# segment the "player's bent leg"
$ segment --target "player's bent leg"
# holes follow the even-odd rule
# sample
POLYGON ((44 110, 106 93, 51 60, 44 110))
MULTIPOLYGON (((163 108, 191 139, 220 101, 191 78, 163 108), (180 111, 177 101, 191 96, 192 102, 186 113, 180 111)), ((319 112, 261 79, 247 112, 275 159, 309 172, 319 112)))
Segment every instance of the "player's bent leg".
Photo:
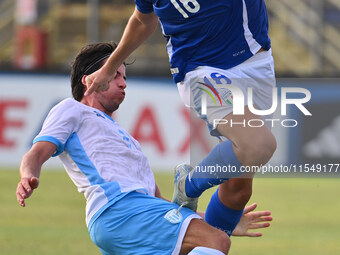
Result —
MULTIPOLYGON (((219 165, 220 166, 231 166, 239 170, 243 166, 259 166, 268 162, 276 148, 276 141, 270 130, 266 126, 258 127, 253 127, 242 124, 243 123, 247 123, 253 119, 259 119, 259 117, 251 113, 247 107, 245 107, 245 113, 243 116, 230 114, 225 117, 226 121, 225 124, 219 124, 217 128, 220 134, 229 139, 229 141, 225 141, 216 146, 211 152, 198 166, 199 169, 206 167, 219 165), (239 123, 232 125, 227 123, 239 123)), ((203 191, 215 185, 223 183, 231 177, 241 176, 241 172, 235 173, 219 173, 216 171, 212 176, 202 176, 202 172, 193 174, 191 180, 186 179, 186 194, 190 197, 197 197, 201 195, 203 191)), ((246 198, 251 192, 251 185, 244 186, 243 183, 247 183, 247 181, 240 181, 236 183, 241 185, 233 185, 233 190, 237 191, 237 197, 246 198), (245 187, 239 190, 239 186, 245 187)), ((249 198, 247 199, 238 199, 240 206, 241 207, 246 204, 249 198)))
POLYGON ((209 248, 211 249, 202 249, 206 252, 203 254, 228 254, 230 247, 231 242, 227 234, 222 231, 215 228, 211 226, 202 220, 196 219, 192 219, 188 227, 182 243, 182 248, 181 246, 180 254, 199 254, 197 251, 197 253, 192 249, 200 250, 200 247, 209 248), (192 253, 188 252, 192 251, 192 253))
MULTIPOLYGON (((232 141, 233 150, 241 165, 246 167, 251 166, 255 166, 259 167, 265 164, 269 161, 276 149, 276 140, 275 138, 267 126, 258 127, 242 126, 231 126, 222 124, 217 126, 217 130, 224 136, 232 141)), ((252 192, 252 179, 248 178, 239 178, 230 180, 222 184, 220 190, 220 199, 223 204, 229 208, 238 210, 244 207, 250 199, 252 192)), ((230 124, 231 122, 238 123, 247 123, 253 119, 259 119, 259 117, 250 112, 246 105, 244 115, 238 115, 228 114, 225 118, 230 124)), ((247 173, 248 177, 252 177, 252 173, 247 173)))
POLYGON ((250 112, 249 108, 246 106, 244 115, 235 115, 231 113, 224 118, 229 124, 220 124, 216 127, 220 134, 232 141, 233 147, 234 152, 240 163, 244 166, 259 166, 267 163, 272 156, 276 149, 276 139, 267 126, 264 125, 259 127, 250 126, 247 124, 252 122, 250 121, 256 119, 260 119, 262 118, 250 112), (230 123, 240 123, 232 125, 230 123))
MULTIPOLYGON (((241 178, 231 179, 221 184, 218 192, 213 195, 206 211, 205 220, 210 224, 223 230, 230 235, 231 235, 239 220, 242 216, 244 207, 250 199, 252 192, 252 173, 246 174, 247 178, 241 178)), ((217 129, 220 133, 232 142, 233 151, 241 166, 260 166, 267 163, 276 149, 276 141, 270 130, 266 126, 258 127, 250 127, 246 125, 234 126, 220 124, 217 129)), ((247 123, 252 119, 258 119, 259 117, 251 113, 247 107, 245 107, 245 115, 237 115, 229 114, 224 118, 230 123, 247 123)), ((225 156, 230 158, 230 155, 225 156)))

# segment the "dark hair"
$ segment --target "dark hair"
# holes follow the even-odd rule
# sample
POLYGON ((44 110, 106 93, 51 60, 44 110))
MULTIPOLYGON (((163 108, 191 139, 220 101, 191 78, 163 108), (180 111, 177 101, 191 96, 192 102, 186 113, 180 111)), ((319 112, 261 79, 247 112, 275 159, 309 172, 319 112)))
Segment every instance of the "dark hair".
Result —
POLYGON ((71 82, 72 94, 75 100, 80 101, 82 100, 84 93, 84 86, 82 80, 83 75, 88 75, 100 69, 103 65, 103 60, 109 57, 112 52, 117 48, 117 44, 112 42, 108 42, 104 43, 98 43, 90 44, 82 48, 75 58, 71 66, 71 82))

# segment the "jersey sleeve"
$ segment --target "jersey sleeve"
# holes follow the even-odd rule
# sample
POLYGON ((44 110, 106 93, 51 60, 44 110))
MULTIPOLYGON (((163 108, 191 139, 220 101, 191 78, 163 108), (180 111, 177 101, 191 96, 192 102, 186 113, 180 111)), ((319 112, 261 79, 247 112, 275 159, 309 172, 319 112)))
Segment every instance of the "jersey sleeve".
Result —
POLYGON ((153 2, 150 0, 135 0, 136 7, 139 12, 140 10, 140 12, 145 14, 150 13, 154 11, 153 8, 153 2))
POLYGON ((70 99, 66 99, 51 109, 43 124, 42 128, 40 132, 33 141, 33 144, 42 141, 47 141, 53 143, 57 146, 57 150, 53 155, 53 157, 57 156, 63 152, 65 144, 71 134, 77 131, 79 124, 80 113, 76 112, 77 106, 76 108, 74 104, 74 100, 70 99))

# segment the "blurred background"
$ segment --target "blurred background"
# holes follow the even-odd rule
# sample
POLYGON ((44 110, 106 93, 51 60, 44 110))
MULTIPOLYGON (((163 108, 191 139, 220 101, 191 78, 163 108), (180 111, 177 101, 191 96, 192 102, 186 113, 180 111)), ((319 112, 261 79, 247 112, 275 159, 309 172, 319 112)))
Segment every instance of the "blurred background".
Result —
MULTIPOLYGON (((89 43, 104 41, 119 41, 128 20, 134 9, 134 0, 0 0, 0 216, 0 254, 100 254, 91 242, 84 223, 84 198, 78 194, 66 175, 57 159, 51 159, 44 167, 40 187, 35 193, 25 209, 19 208, 15 200, 15 189, 19 176, 17 171, 23 154, 30 148, 32 140, 39 131, 46 115, 53 106, 66 97, 71 97, 69 77, 70 64, 80 48, 89 43)), ((253 201, 259 202, 259 209, 270 209, 275 217, 272 227, 264 231, 264 237, 257 239, 242 238, 233 240, 232 254, 328 254, 340 254, 340 248, 337 244, 340 234, 339 180, 340 146, 340 0, 265 0, 268 10, 272 46, 278 87, 297 87, 309 89, 312 97, 306 106, 313 116, 305 116, 295 107, 291 107, 285 119, 295 119, 299 124, 293 128, 285 128, 279 125, 272 128, 278 142, 278 148, 270 163, 276 166, 303 165, 308 164, 308 172, 291 175, 277 174, 255 179, 253 201), (327 173, 318 174, 311 166, 327 169, 327 173)), ((135 63, 127 67, 128 83, 126 99, 114 116, 141 144, 165 196, 169 198, 172 193, 172 169, 177 164, 190 161, 190 150, 195 149, 205 156, 217 142, 208 136, 205 123, 191 117, 195 116, 183 105, 171 77, 164 39, 159 26, 155 34, 128 59, 135 63)), ((200 209, 204 211, 212 191, 208 191, 200 201, 200 209)))
MULTIPOLYGON (((0 66, 2 70, 29 70, 54 72, 68 72, 70 62, 78 50, 86 43, 111 40, 119 41, 126 23, 134 8, 134 2, 129 0, 0 0, 0 54, 1 62, 0 66)), ((340 62, 340 4, 339 0, 301 0, 297 1, 287 0, 278 1, 266 0, 270 22, 270 35, 272 40, 277 73, 278 77, 329 77, 339 76, 340 62)), ((152 38, 134 53, 134 57, 139 60, 129 68, 130 75, 169 76, 168 58, 164 46, 164 39, 159 28, 152 38)))

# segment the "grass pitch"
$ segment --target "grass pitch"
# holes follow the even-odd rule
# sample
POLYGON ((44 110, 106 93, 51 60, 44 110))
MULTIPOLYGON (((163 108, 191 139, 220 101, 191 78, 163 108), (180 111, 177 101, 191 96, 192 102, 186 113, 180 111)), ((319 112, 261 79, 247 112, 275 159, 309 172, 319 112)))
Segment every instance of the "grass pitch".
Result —
MULTIPOLYGON (((340 205, 339 201, 340 179, 285 179, 281 178, 271 179, 255 178, 254 183, 254 190, 251 202, 257 202, 260 210, 270 209, 274 218, 271 227, 262 231, 264 235, 260 238, 234 237, 232 241, 231 255, 284 255, 315 255, 324 254, 333 255, 340 254, 340 247, 338 243, 340 236, 340 205)), ((26 208, 22 208, 16 203, 15 190, 19 177, 18 172, 2 169, 0 173, 0 254, 9 255, 58 255, 62 254, 73 255, 100 255, 99 251, 90 239, 85 223, 85 201, 82 194, 78 193, 74 185, 64 171, 43 171, 40 180, 40 186, 28 200, 26 208)), ((170 198, 172 194, 173 180, 172 174, 156 173, 156 179, 164 196, 170 198)), ((199 210, 204 210, 214 190, 208 190, 199 201, 199 210)))

